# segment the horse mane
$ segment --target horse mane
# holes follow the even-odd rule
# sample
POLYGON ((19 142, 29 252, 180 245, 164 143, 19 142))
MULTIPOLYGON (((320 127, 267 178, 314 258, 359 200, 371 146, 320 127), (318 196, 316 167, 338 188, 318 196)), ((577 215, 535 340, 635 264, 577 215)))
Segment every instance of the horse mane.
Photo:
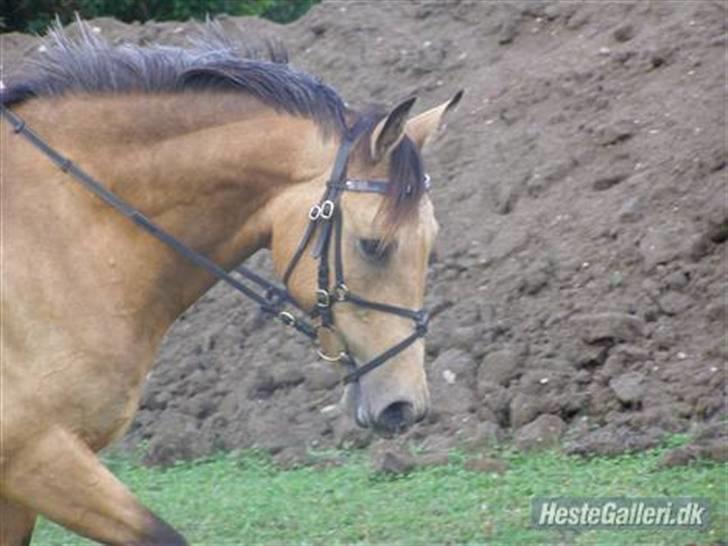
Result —
MULTIPOLYGON (((57 21, 44 38, 38 54, 25 62, 22 81, 9 81, 5 89, 0 89, 0 105, 11 106, 39 97, 57 97, 78 93, 101 94, 213 91, 239 91, 253 96, 273 109, 313 120, 327 134, 334 133, 341 136, 347 131, 347 122, 353 115, 365 118, 367 126, 360 143, 353 152, 367 159, 369 138, 374 127, 386 114, 386 110, 377 107, 364 114, 353 113, 334 89, 313 76, 295 69, 288 64, 288 52, 279 42, 265 41, 256 46, 244 45, 225 32, 219 22, 209 20, 197 26, 197 34, 186 48, 156 45, 142 46, 131 44, 112 45, 86 22, 77 18, 75 37, 57 21)), ((391 155, 389 179, 391 183, 383 205, 388 226, 395 228, 408 217, 424 192, 424 172, 419 152, 411 140, 405 137, 391 155)))
POLYGON ((278 42, 265 41, 257 45, 245 45, 232 39, 215 20, 197 25, 196 34, 190 41, 189 47, 143 46, 132 44, 112 45, 85 21, 77 20, 75 37, 57 21, 44 38, 38 54, 29 59, 23 68, 23 81, 9 83, 0 96, 4 105, 11 105, 36 97, 55 97, 73 93, 112 94, 131 92, 151 93, 160 92, 182 92, 190 90, 238 90, 254 96, 272 108, 312 119, 325 129, 343 130, 346 107, 336 91, 310 75, 289 67, 287 50, 278 42))

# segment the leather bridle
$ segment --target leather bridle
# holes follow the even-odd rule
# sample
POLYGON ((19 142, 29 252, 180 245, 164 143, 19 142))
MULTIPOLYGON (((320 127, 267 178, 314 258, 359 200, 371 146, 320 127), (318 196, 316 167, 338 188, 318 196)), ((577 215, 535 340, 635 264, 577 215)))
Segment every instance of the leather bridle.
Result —
MULTIPOLYGON (((4 105, 0 103, 0 113, 12 126, 15 133, 22 135, 64 172, 69 174, 100 199, 153 236, 196 265, 202 268, 258 304, 261 311, 268 316, 277 317, 282 323, 295 329, 319 344, 318 355, 326 361, 342 363, 349 371, 342 380, 344 384, 356 382, 365 374, 377 368, 404 350, 426 334, 429 317, 424 309, 416 310, 368 300, 352 293, 346 285, 343 264, 342 231, 343 219, 340 204, 341 193, 348 191, 355 192, 386 194, 390 181, 347 179, 348 159, 355 142, 364 130, 364 123, 358 122, 344 136, 339 147, 331 175, 322 198, 310 209, 307 227, 283 275, 283 286, 271 282, 244 266, 235 269, 242 276, 262 289, 262 293, 243 283, 208 258, 197 252, 167 232, 54 149, 27 126, 23 120, 4 105), (374 358, 359 365, 349 351, 344 338, 335 325, 333 306, 342 302, 410 319, 415 323, 412 333, 374 358), (290 277, 318 229, 318 236, 313 249, 313 255, 318 261, 318 283, 315 308, 306 314, 312 319, 318 319, 318 326, 286 309, 292 306, 305 313, 287 288, 290 277), (330 254, 332 242, 334 246, 334 285, 331 291, 330 254)), ((424 186, 429 189, 429 177, 425 176, 424 186)))
MULTIPOLYGON (((426 334, 429 317, 424 309, 416 310, 368 300, 351 292, 345 281, 343 262, 343 219, 340 203, 341 194, 345 191, 386 194, 390 183, 385 181, 348 179, 347 174, 348 159, 352 148, 364 127, 356 123, 341 142, 325 192, 319 202, 312 207, 309 213, 309 222, 301 240, 284 273, 282 280, 286 286, 301 257, 313 238, 317 227, 319 232, 312 254, 318 261, 316 307, 310 314, 320 319, 317 329, 319 347, 318 354, 323 359, 332 362, 341 362, 350 371, 343 379, 344 383, 355 382, 362 376, 380 366, 404 350, 426 334), (401 341, 367 362, 359 366, 349 351, 342 335, 335 325, 333 310, 334 305, 344 302, 385 313, 392 314, 410 319, 414 322, 413 332, 401 341), (330 252, 332 241, 334 246, 334 290, 330 290, 330 252)), ((424 185, 429 186, 429 177, 425 176, 424 185)))

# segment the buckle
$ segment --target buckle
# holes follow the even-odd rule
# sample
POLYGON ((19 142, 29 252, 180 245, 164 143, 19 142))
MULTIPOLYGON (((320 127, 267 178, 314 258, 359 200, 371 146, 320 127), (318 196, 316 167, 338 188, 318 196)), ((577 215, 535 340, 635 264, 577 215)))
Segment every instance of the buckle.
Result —
POLYGON ((331 299, 330 295, 328 291, 324 289, 316 289, 316 305, 321 308, 326 308, 330 307, 331 303, 331 299))
POLYGON ((331 219, 333 216, 335 208, 335 203, 328 199, 319 204, 314 204, 311 208, 309 212, 308 217, 311 221, 316 221, 320 219, 327 220, 331 219))
POLYGON ((289 312, 283 311, 278 314, 278 317, 283 324, 287 326, 295 326, 297 322, 296 317, 289 312))
POLYGON ((342 283, 335 287, 334 292, 335 297, 337 301, 342 302, 346 300, 350 292, 346 284, 342 283))
POLYGON ((431 188, 431 179, 429 174, 425 174, 423 183, 424 185, 425 191, 429 191, 431 188))
POLYGON ((311 208, 309 212, 308 216, 311 221, 317 221, 321 214, 321 208, 318 204, 314 204, 311 208))
POLYGON ((335 206, 334 202, 330 200, 325 200, 320 206, 320 218, 325 220, 329 220, 333 217, 335 206))

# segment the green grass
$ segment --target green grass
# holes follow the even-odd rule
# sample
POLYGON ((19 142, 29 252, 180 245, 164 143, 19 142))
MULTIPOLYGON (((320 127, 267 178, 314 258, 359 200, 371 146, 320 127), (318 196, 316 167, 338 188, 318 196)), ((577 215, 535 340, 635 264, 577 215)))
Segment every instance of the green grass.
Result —
MULTIPOLYGON (((417 470, 407 476, 394 478, 374 476, 363 454, 351 455, 345 465, 324 470, 308 467, 284 471, 276 468, 269 459, 259 454, 223 455, 203 461, 180 464, 165 470, 146 468, 120 457, 107 459, 110 468, 152 509, 182 532, 192 545, 293 544, 303 545, 372 544, 403 545, 460 544, 528 545, 535 544, 613 545, 707 545, 726 540, 728 501, 726 465, 706 462, 670 469, 658 469, 658 464, 664 448, 618 457, 585 459, 552 452, 525 455, 505 449, 496 454, 510 465, 503 476, 467 471, 462 453, 453 453, 450 465, 417 470), (534 496, 603 496, 658 497, 667 495, 705 497, 711 500, 711 527, 708 531, 655 529, 635 531, 554 532, 530 528, 530 499, 534 496)), ((91 544, 46 521, 38 523, 32 546, 87 545, 91 544)))

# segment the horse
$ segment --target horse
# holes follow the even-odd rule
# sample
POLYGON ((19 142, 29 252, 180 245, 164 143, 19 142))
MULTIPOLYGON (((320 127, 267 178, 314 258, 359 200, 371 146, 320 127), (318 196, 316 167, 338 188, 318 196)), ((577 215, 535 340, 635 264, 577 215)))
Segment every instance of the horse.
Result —
POLYGON ((76 38, 57 25, 46 38, 46 51, 2 90, 0 139, 2 163, 2 365, 0 369, 0 546, 28 545, 38 514, 82 536, 110 545, 179 546, 187 543, 181 534, 143 505, 102 463, 96 453, 122 435, 135 414, 142 387, 164 334, 177 317, 220 279, 235 285, 234 268, 258 250, 268 249, 284 288, 256 279, 270 293, 263 297, 242 290, 283 322, 319 338, 321 356, 347 364, 354 371, 344 394, 353 419, 385 436, 400 433, 424 417, 429 405, 422 336, 427 323, 422 312, 428 258, 438 231, 420 151, 462 94, 417 115, 410 115, 414 96, 390 108, 351 109, 329 85, 290 66, 279 49, 271 47, 268 58, 254 57, 213 29, 187 48, 112 46, 81 21, 76 38), (283 299, 313 316, 312 329, 280 306, 283 299))

